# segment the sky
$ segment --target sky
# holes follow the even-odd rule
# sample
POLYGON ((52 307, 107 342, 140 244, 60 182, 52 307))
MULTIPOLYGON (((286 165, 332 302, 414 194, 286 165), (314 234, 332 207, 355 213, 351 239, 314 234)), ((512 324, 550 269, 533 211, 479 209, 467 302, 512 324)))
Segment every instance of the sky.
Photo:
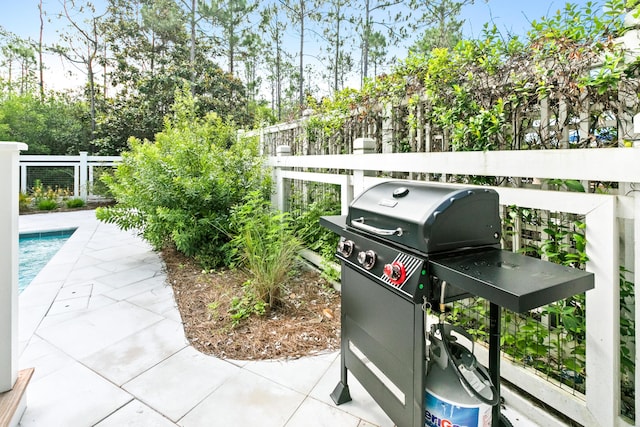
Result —
MULTIPOLYGON (((462 11, 461 18, 465 20, 463 31, 466 37, 480 36, 484 23, 491 22, 495 23, 499 30, 504 33, 525 35, 530 26, 530 22, 544 16, 552 15, 559 9, 564 7, 566 1, 556 0, 475 0, 474 4, 466 6, 462 11)), ((40 26, 38 8, 39 0, 0 0, 0 26, 23 38, 30 38, 37 40, 40 26)), ((75 80, 79 74, 71 65, 63 63, 59 58, 49 56, 45 61, 51 85, 58 90, 75 87, 79 83, 75 80)), ((60 21, 55 16, 61 9, 60 4, 62 0, 44 0, 43 6, 48 15, 49 22, 45 22, 44 33, 45 43, 52 43, 59 39, 55 29, 60 26, 60 21)), ((104 9, 105 0, 93 0, 99 13, 104 9)), ((581 6, 586 4, 588 0, 574 0, 570 2, 581 6)), ((593 3, 602 3, 595 0, 593 3)))
MULTIPOLYGON (((466 36, 478 36, 484 24, 493 21, 501 32, 521 35, 525 35, 533 20, 538 20, 544 16, 553 16, 557 10, 562 10, 567 2, 558 0, 490 0, 486 2, 482 0, 475 0, 474 4, 464 8, 461 15, 465 22, 463 31, 466 36)), ((589 0, 573 0, 569 2, 583 7, 589 0)), ((593 0, 592 4, 599 4, 603 2, 593 0)))

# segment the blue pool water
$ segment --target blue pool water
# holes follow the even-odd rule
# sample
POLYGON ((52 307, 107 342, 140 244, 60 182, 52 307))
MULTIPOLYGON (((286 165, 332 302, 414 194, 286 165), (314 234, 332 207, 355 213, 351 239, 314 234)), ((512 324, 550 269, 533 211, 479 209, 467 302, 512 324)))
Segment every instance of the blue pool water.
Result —
POLYGON ((19 245, 19 268, 18 272, 19 278, 19 292, 23 291, 41 270, 58 251, 73 233, 75 229, 24 234, 20 234, 19 245))

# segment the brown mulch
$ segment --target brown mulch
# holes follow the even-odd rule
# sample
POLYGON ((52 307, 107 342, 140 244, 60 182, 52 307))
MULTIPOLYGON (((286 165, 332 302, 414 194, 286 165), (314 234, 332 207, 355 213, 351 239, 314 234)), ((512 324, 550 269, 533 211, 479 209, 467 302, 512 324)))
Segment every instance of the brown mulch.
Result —
POLYGON ((203 271, 199 265, 172 249, 166 249, 161 254, 166 265, 169 282, 172 286, 178 307, 181 314, 186 336, 192 346, 204 353, 227 359, 250 360, 296 358, 321 352, 340 349, 340 294, 316 271, 303 264, 284 286, 282 302, 279 306, 270 308, 264 316, 252 315, 235 326, 228 311, 233 297, 242 295, 242 284, 249 278, 246 272, 235 270, 203 271))

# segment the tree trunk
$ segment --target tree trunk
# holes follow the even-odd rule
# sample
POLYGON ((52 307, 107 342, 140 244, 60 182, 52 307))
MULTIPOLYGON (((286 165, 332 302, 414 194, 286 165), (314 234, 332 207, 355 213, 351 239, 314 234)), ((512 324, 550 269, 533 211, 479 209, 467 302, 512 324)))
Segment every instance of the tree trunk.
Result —
POLYGON ((43 50, 43 33, 44 25, 42 4, 42 0, 40 0, 38 5, 39 11, 40 24, 39 37, 38 47, 39 67, 39 76, 40 96, 41 100, 44 100, 44 85, 43 70, 44 68, 42 52, 43 50))
POLYGON ((300 5, 300 23, 301 27, 300 44, 300 52, 299 71, 300 77, 299 88, 299 101, 301 112, 302 114, 302 108, 304 104, 304 61, 303 57, 304 53, 304 21, 305 13, 304 4, 304 0, 301 0, 300 5))
POLYGON ((104 54, 103 75, 103 96, 106 100, 107 96, 107 74, 108 76, 107 69, 107 59, 106 61, 107 55, 107 46, 105 42, 104 49, 104 54))
MULTIPOLYGON (((91 129, 94 133, 96 129, 96 120, 95 91, 95 80, 94 76, 92 60, 88 60, 87 63, 88 78, 89 90, 90 112, 91 122, 91 129)), ((88 52, 88 57, 91 58, 91 51, 88 52)))
POLYGON ((281 121, 282 119, 282 114, 281 91, 281 49, 279 43, 277 47, 276 60, 276 86, 277 106, 278 120, 281 121))
POLYGON ((150 71, 152 76, 154 76, 155 58, 156 46, 155 42, 156 44, 155 32, 152 33, 151 48, 151 52, 150 71))
POLYGON ((365 7, 365 22, 363 30, 362 60, 362 66, 361 87, 364 86, 364 82, 368 75, 369 48, 370 28, 370 4, 369 0, 366 0, 365 7))
POLYGON ((230 33, 229 34, 229 48, 228 57, 229 65, 229 69, 231 76, 234 76, 234 65, 235 49, 234 30, 232 26, 230 33))
POLYGON ((191 37, 190 56, 191 78, 191 92, 192 96, 195 95, 196 74, 195 65, 195 55, 196 33, 196 22, 195 18, 196 8, 196 4, 197 0, 192 0, 191 11, 191 18, 190 22, 191 30, 191 37))
POLYGON ((341 23, 340 14, 340 9, 338 9, 337 17, 336 40, 335 46, 334 79, 334 93, 338 93, 338 71, 340 56, 340 21, 341 23))

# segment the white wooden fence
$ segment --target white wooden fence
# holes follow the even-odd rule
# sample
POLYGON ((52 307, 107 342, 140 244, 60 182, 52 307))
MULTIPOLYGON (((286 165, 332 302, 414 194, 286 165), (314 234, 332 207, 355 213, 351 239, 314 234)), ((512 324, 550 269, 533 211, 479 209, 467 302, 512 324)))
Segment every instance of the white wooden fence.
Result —
MULTIPOLYGON (((375 173, 449 174, 619 182, 618 195, 577 193, 506 187, 495 187, 503 205, 513 205, 583 215, 586 223, 588 270, 595 274, 595 289, 586 293, 587 315, 586 395, 580 395, 560 388, 532 372, 503 359, 502 364, 503 378, 523 389, 545 404, 583 425, 592 426, 626 426, 631 424, 620 416, 620 362, 619 357, 620 335, 619 284, 618 273, 620 264, 634 271, 640 271, 640 227, 635 221, 640 215, 640 148, 613 148, 605 149, 469 152, 324 155, 316 156, 286 156, 287 150, 281 150, 281 155, 267 158, 268 164, 274 168, 277 204, 282 208, 287 204, 286 180, 296 180, 336 184, 341 188, 342 211, 346 214, 350 201, 367 188, 383 179, 374 177, 375 173), (341 174, 304 171, 309 170, 340 170, 341 174)), ((120 157, 96 157, 82 153, 78 156, 20 156, 20 189, 26 191, 27 168, 74 166, 74 195, 86 198, 93 181, 93 168, 97 166, 114 166, 120 157)), ((505 387, 503 393, 509 404, 543 425, 551 425, 552 421, 545 412, 505 387)), ((636 302, 636 325, 640 325, 640 303, 636 302)), ((640 385, 640 370, 636 369, 635 383, 640 385)), ((635 406, 640 409, 640 397, 636 392, 635 406)), ((480 360, 486 364, 486 355, 480 354, 480 360)), ((636 342, 640 342, 640 333, 636 329, 636 342)))
MULTIPOLYGON (((578 193, 507 187, 493 187, 499 194, 502 205, 513 205, 583 215, 586 223, 588 270, 595 274, 595 289, 586 292, 586 395, 566 391, 525 369, 502 359, 502 377, 529 393, 542 402, 579 423, 588 426, 626 426, 631 424, 620 416, 620 337, 619 266, 624 265, 635 272, 640 271, 640 224, 634 221, 640 214, 640 148, 472 152, 324 155, 310 156, 289 156, 285 146, 277 156, 269 157, 268 162, 274 169, 276 188, 275 200, 280 208, 286 207, 287 179, 336 184, 341 188, 342 213, 346 214, 350 201, 368 187, 381 180, 370 175, 378 173, 448 174, 619 182, 619 195, 578 193), (341 174, 310 172, 305 169, 340 171, 341 174)), ((508 402, 545 426, 551 424, 545 412, 505 388, 504 395, 508 402)), ((635 303, 636 325, 640 325, 640 303, 635 303)), ((640 385, 640 369, 636 369, 635 383, 640 385)), ((635 407, 640 408, 640 395, 635 393, 635 407)), ((640 342, 638 328, 635 342, 640 342)))
POLYGON ((27 177, 30 168, 48 168, 73 167, 73 188, 69 190, 72 191, 74 197, 79 197, 86 201, 89 196, 92 196, 91 191, 94 187, 94 168, 99 167, 115 167, 120 161, 122 157, 116 156, 89 156, 87 152, 81 152, 76 156, 29 155, 20 155, 19 159, 20 181, 20 191, 25 193, 29 190, 27 177))

